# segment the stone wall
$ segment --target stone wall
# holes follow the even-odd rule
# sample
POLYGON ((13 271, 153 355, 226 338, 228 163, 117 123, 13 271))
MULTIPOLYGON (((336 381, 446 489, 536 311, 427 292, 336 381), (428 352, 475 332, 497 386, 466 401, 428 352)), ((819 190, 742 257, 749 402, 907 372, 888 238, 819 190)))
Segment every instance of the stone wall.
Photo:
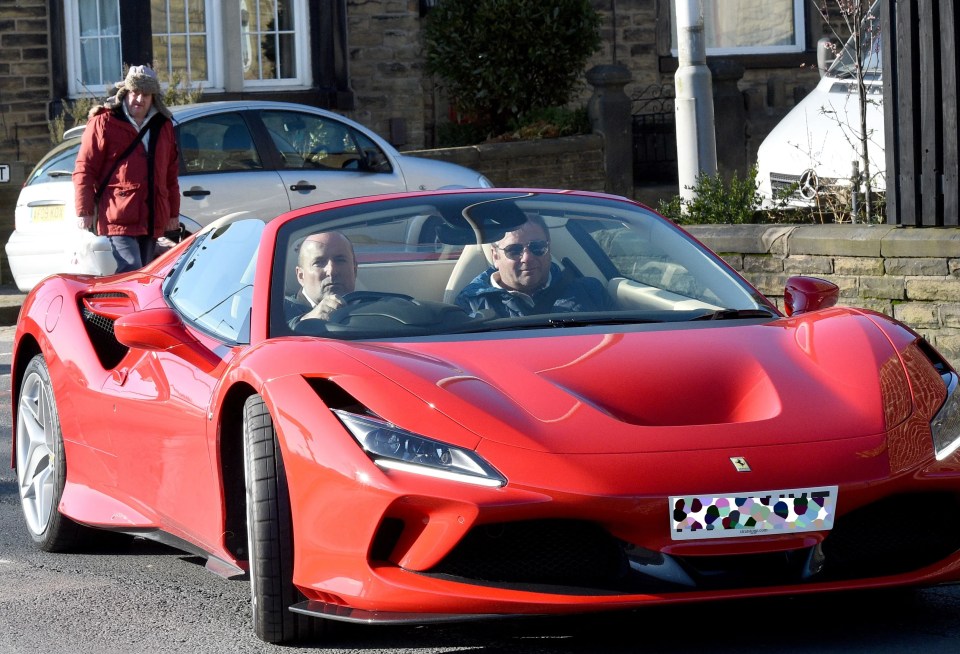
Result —
POLYGON ((781 306, 785 280, 792 275, 809 275, 833 281, 841 288, 840 304, 871 309, 887 314, 907 324, 925 336, 955 367, 960 365, 960 228, 916 228, 881 225, 770 225, 689 226, 688 231, 719 254, 762 292, 781 306))
MULTIPOLYGON (((408 0, 347 0, 350 83, 356 94, 357 109, 345 113, 391 139, 402 150, 432 147, 436 142, 436 125, 449 119, 449 104, 440 82, 425 71, 425 57, 419 3, 408 0), (406 133, 397 132, 396 126, 402 126, 406 133)), ((669 2, 648 0, 620 0, 612 10, 610 0, 591 0, 601 17, 602 46, 584 65, 584 74, 573 92, 570 105, 585 106, 593 91, 586 81, 586 72, 595 66, 615 63, 627 67, 632 78, 625 89, 639 113, 643 98, 674 84, 674 72, 668 64, 670 51, 669 2)), ((769 59, 760 64, 749 58, 745 60, 745 73, 737 85, 743 93, 749 127, 742 143, 717 143, 721 147, 744 148, 751 163, 763 138, 789 110, 815 86, 819 79, 814 54, 804 66, 769 59)), ((825 31, 811 2, 807 12, 811 43, 825 31)))
POLYGON ((466 166, 484 174, 497 186, 512 187, 553 188, 599 191, 605 191, 606 177, 604 166, 603 138, 595 134, 563 138, 484 144, 472 146, 415 151, 407 153, 423 157, 443 160, 466 166))
POLYGON ((417 2, 405 0, 347 0, 347 34, 350 84, 355 93, 356 110, 340 112, 372 128, 401 150, 428 147, 433 144, 432 129, 436 122, 434 95, 439 92, 424 73, 425 59, 421 34, 422 23, 417 2))
MULTIPOLYGON (((9 164, 26 160, 30 167, 51 146, 46 111, 50 96, 50 68, 47 2, 43 0, 17 0, 17 2, 3 2, 0 8, 0 89, 0 163, 9 164)), ((10 179, 13 184, 22 183, 23 179, 21 172, 19 180, 10 179)))
MULTIPOLYGON (((18 0, 0 4, 0 125, 0 163, 9 166, 9 180, 0 184, 0 248, 5 244, 14 226, 14 209, 17 196, 27 173, 36 161, 51 145, 46 113, 47 104, 50 99, 49 39, 46 0, 18 0)), ((0 283, 6 283, 12 280, 5 254, 0 259, 0 283)))

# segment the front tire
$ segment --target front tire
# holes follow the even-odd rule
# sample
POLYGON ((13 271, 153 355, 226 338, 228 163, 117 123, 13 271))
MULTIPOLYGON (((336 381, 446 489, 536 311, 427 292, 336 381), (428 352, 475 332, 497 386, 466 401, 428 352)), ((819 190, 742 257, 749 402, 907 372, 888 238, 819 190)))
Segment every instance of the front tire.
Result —
POLYGON ((304 599, 293 583, 293 539, 290 503, 285 474, 272 419, 262 397, 255 395, 245 401, 243 426, 247 529, 253 624, 256 635, 264 641, 272 643, 288 643, 319 634, 324 623, 320 620, 292 612, 288 607, 304 599))
POLYGON ((32 539, 42 551, 63 552, 79 549, 89 531, 59 512, 59 506, 66 482, 66 462, 59 418, 48 368, 42 355, 37 354, 27 365, 19 393, 16 435, 16 453, 15 466, 23 515, 32 539))

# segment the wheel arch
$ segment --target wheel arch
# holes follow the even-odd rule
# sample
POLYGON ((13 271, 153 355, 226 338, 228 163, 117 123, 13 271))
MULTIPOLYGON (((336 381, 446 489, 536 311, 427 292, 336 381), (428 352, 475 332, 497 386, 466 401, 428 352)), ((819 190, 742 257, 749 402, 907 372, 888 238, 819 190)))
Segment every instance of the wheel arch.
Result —
POLYGON ((247 561, 246 497, 244 473, 244 448, 243 439, 244 405, 247 398, 256 394, 256 389, 251 385, 241 382, 231 387, 224 398, 220 408, 220 423, 218 443, 222 490, 224 501, 224 547, 239 561, 247 561))
POLYGON ((41 354, 42 350, 36 338, 31 333, 24 333, 18 342, 15 356, 12 361, 11 376, 10 380, 11 386, 11 466, 14 465, 16 454, 16 434, 19 406, 18 400, 22 386, 25 371, 29 363, 37 354, 41 354))

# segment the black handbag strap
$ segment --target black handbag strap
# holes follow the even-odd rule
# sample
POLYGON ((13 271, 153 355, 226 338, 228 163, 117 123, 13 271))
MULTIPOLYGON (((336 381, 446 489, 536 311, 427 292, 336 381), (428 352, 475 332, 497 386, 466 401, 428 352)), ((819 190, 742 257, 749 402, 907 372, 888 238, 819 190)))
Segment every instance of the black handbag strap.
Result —
MULTIPOLYGON (((94 204, 98 205, 104 191, 107 183, 115 171, 120 162, 132 153, 135 148, 141 141, 143 137, 151 127, 156 120, 158 129, 164 118, 163 114, 157 113, 140 129, 135 139, 114 161, 111 167, 98 186, 94 196, 94 204)), ((156 143, 156 138, 154 141, 154 148, 156 143)))

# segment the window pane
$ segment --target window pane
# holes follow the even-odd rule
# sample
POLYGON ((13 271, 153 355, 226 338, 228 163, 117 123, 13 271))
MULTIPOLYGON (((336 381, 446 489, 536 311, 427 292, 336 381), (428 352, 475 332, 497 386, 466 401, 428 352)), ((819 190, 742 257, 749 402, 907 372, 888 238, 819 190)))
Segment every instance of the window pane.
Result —
POLYGON ((252 304, 252 280, 255 273, 256 257, 264 224, 261 220, 250 219, 233 222, 203 237, 202 246, 192 250, 187 261, 166 287, 172 304, 189 320, 227 341, 247 340, 249 326, 247 322, 252 304))
POLYGON ((183 0, 167 0, 169 7, 168 13, 169 23, 168 29, 171 34, 182 34, 187 32, 187 26, 186 7, 183 0))
POLYGON ((277 28, 281 31, 290 31, 294 30, 294 25, 293 21, 294 17, 294 9, 291 0, 280 0, 280 1, 277 7, 277 28))
POLYGON ((295 40, 294 35, 290 34, 280 34, 279 39, 280 44, 278 65, 279 71, 279 77, 289 79, 296 78, 297 74, 296 65, 295 40))
POLYGON ((79 21, 79 65, 80 87, 94 88, 117 81, 121 76, 119 4, 117 0, 78 0, 77 9, 79 21))
POLYGON ((100 71, 100 64, 99 43, 95 40, 81 40, 80 47, 80 57, 81 77, 86 85, 99 85, 103 84, 100 71))
POLYGON ((275 64, 276 58, 275 36, 269 34, 262 36, 261 41, 260 73, 261 79, 274 79, 277 77, 275 64))
MULTIPOLYGON (((297 58, 298 34, 296 0, 240 0, 242 40, 242 53, 244 65, 244 79, 249 81, 296 80, 299 74, 297 58)), ((303 32, 305 26, 300 26, 299 31, 303 32)))
POLYGON ((169 38, 165 36, 155 36, 153 40, 154 61, 158 62, 157 67, 161 68, 160 62, 166 62, 170 60, 169 43, 169 38))
POLYGON ((112 39, 101 39, 101 64, 103 71, 103 83, 110 85, 115 83, 123 78, 122 65, 121 42, 119 37, 112 39))
POLYGON ((764 46, 793 45, 796 41, 793 30, 794 22, 794 8, 792 0, 727 0, 721 4, 714 0, 709 0, 705 4, 705 12, 709 9, 705 26, 708 46, 716 48, 732 48, 744 46, 764 46))
POLYGON ((188 70, 190 61, 187 48, 187 39, 183 36, 176 35, 170 37, 169 46, 170 50, 169 57, 173 70, 180 70, 184 71, 188 70))
MULTIPOLYGON (((349 170, 359 170, 361 155, 357 141, 362 135, 343 123, 310 114, 298 112, 266 110, 261 112, 261 119, 267 128, 274 143, 282 155, 283 168, 349 170)), ((367 140, 369 146, 368 155, 377 161, 383 155, 375 144, 367 140)))
MULTIPOLYGON (((704 29, 707 54, 740 54, 784 52, 798 52, 804 49, 805 25, 802 0, 703 0, 704 29)), ((677 50, 676 3, 671 1, 672 35, 672 49, 677 50)))
POLYGON ((190 64, 190 75, 192 80, 204 80, 209 78, 206 55, 204 56, 207 46, 207 38, 204 36, 191 36, 188 41, 189 50, 191 54, 189 58, 190 64))
POLYGON ((207 50, 208 41, 205 0, 151 0, 151 24, 153 35, 154 54, 157 68, 165 71, 168 79, 180 72, 185 82, 195 87, 209 82, 207 61, 209 54, 207 50))

